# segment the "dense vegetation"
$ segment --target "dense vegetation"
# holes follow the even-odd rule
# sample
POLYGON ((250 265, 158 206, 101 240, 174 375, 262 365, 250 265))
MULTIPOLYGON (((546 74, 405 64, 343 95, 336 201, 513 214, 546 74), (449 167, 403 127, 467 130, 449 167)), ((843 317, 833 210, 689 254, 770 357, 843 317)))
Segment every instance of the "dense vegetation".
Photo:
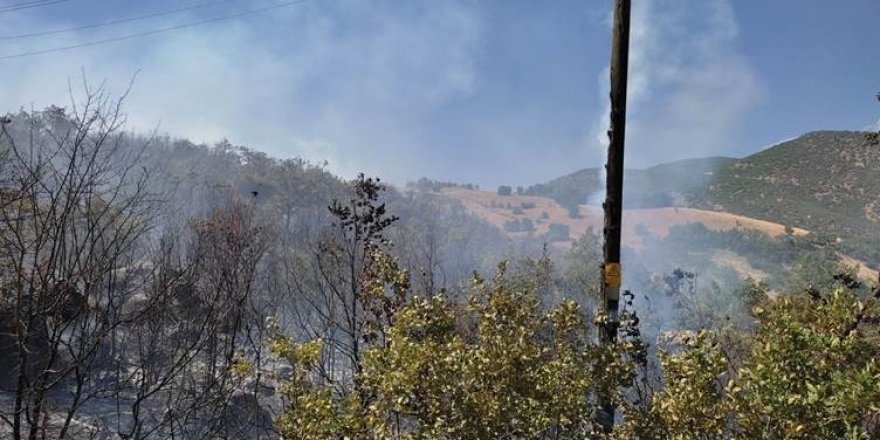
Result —
MULTIPOLYGON (((872 417, 880 408, 880 368, 875 355, 880 354, 878 294, 863 298, 845 286, 808 295, 784 295, 771 300, 760 285, 745 286, 737 295, 750 322, 742 327, 730 326, 730 319, 704 322, 700 330, 668 333, 658 351, 644 343, 629 295, 619 342, 612 346, 596 345, 591 337, 590 313, 570 299, 542 308, 540 299, 552 269, 545 259, 512 275, 503 264, 490 282, 475 276, 468 299, 458 302, 408 291, 408 276, 380 249, 367 244, 378 264, 362 294, 364 299, 385 305, 367 319, 370 331, 363 336, 368 344, 350 390, 340 393, 317 373, 323 340, 298 342, 280 333, 272 339, 273 352, 289 361, 293 372, 285 390, 287 404, 278 426, 290 438, 428 438, 432 439, 569 438, 867 438, 873 432, 872 417), (599 430, 596 394, 613 395, 625 418, 610 433, 599 430)), ((671 289, 670 295, 683 295, 681 289, 671 289)))
MULTIPOLYGON (((242 358, 256 356, 259 368, 265 370, 265 319, 275 315, 285 328, 301 335, 324 331, 320 311, 303 308, 350 280, 342 276, 341 257, 328 205, 351 194, 353 188, 321 167, 299 159, 278 160, 256 151, 222 142, 210 147, 181 140, 136 135, 123 131, 124 115, 104 90, 90 93, 77 109, 53 108, 9 115, 0 132, 2 291, 0 298, 0 364, 8 374, 0 375, 0 437, 27 438, 47 431, 52 438, 87 436, 89 432, 113 432, 128 438, 179 436, 198 438, 240 438, 254 432, 273 432, 270 409, 256 404, 266 379, 231 376, 231 369, 242 358)), ((413 285, 425 292, 446 292, 452 297, 460 290, 458 282, 476 270, 494 266, 504 255, 529 251, 521 244, 514 245, 502 232, 431 194, 384 192, 391 214, 404 219, 386 231, 398 255, 412 274, 413 285)))
POLYGON ((835 274, 847 273, 855 277, 858 268, 844 265, 837 260, 842 245, 812 234, 802 236, 788 235, 775 238, 759 231, 743 229, 735 229, 724 231, 712 230, 699 223, 672 226, 668 236, 660 241, 647 236, 645 248, 630 259, 646 266, 652 272, 670 272, 677 266, 686 267, 701 274, 706 279, 729 288, 745 276, 755 276, 759 273, 772 290, 804 290, 810 287, 825 285, 835 274), (754 273, 737 273, 722 262, 713 261, 713 256, 724 250, 742 259, 754 273), (665 264, 649 263, 658 261, 666 262, 665 264))
MULTIPOLYGON (((435 192, 438 184, 426 180, 401 193, 368 176, 343 181, 319 166, 298 159, 280 160, 224 142, 211 147, 126 133, 118 103, 98 89, 76 108, 14 113, 0 132, 0 328, 0 436, 16 439, 59 438, 553 439, 570 438, 872 438, 880 409, 880 306, 877 286, 863 284, 836 263, 837 242, 814 236, 773 238, 744 231, 715 232, 698 225, 675 227, 665 239, 649 241, 626 273, 636 293, 626 293, 619 341, 612 345, 597 345, 594 332, 607 317, 594 313, 601 252, 596 234, 586 233, 566 251, 552 250, 533 235, 514 240, 435 192), (752 265, 779 276, 763 281, 749 280, 706 263, 715 249, 756 256, 752 265), (597 399, 608 395, 618 407, 618 422, 609 433, 600 429, 597 399), (669 252, 683 256, 687 271, 667 265, 669 252)), ((569 229, 556 227, 554 238, 569 242, 569 229)))
POLYGON ((478 190, 480 185, 469 183, 461 183, 448 181, 435 180, 423 177, 414 182, 408 182, 406 186, 407 189, 411 189, 423 192, 438 192, 444 188, 462 188, 470 190, 478 190))
POLYGON ((694 199, 699 206, 720 205, 731 212, 819 231, 833 239, 841 238, 844 249, 874 265, 880 264, 876 230, 880 220, 877 209, 878 199, 876 188, 880 187, 880 149, 869 143, 862 132, 814 132, 755 154, 719 171, 715 181, 694 199))

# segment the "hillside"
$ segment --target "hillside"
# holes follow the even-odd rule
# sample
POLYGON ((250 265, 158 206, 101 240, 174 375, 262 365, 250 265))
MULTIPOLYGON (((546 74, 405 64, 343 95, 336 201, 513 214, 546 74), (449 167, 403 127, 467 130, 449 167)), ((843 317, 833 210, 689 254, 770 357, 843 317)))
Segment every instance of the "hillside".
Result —
POLYGON ((811 133, 744 158, 719 170, 713 182, 693 197, 695 206, 707 207, 714 206, 727 211, 818 231, 829 239, 840 241, 842 246, 850 252, 874 264, 880 263, 880 253, 877 249, 880 221, 880 148, 867 144, 864 133, 823 131, 811 133))
MULTIPOLYGON (((868 145, 863 132, 821 131, 807 134, 741 159, 719 158, 696 159, 660 165, 643 170, 627 170, 625 204, 632 208, 649 208, 683 206, 725 212, 814 231, 826 241, 836 241, 847 252, 874 265, 880 264, 880 237, 877 233, 880 221, 880 147, 868 145)), ((599 192, 599 170, 591 167, 529 188, 527 194, 549 197, 572 210, 599 192)))
MULTIPOLYGON (((441 193, 461 203, 466 209, 514 236, 544 236, 549 233, 552 225, 561 225, 569 229, 569 239, 554 237, 553 244, 559 247, 566 247, 592 229, 596 234, 602 230, 603 212, 595 206, 579 205, 579 216, 571 217, 567 208, 553 200, 545 197, 522 195, 501 196, 494 192, 470 190, 462 188, 445 188, 441 193), (511 230, 511 222, 521 224, 525 221, 533 226, 527 230, 511 230)), ((664 239, 672 226, 699 223, 713 230, 723 231, 741 229, 763 232, 772 237, 779 237, 785 235, 785 225, 728 213, 690 208, 666 207, 662 208, 641 208, 627 209, 624 216, 624 245, 634 248, 641 248, 648 235, 656 239, 664 239)), ((793 235, 802 236, 808 234, 807 230, 796 228, 793 235)))
MULTIPOLYGON (((624 202, 627 208, 648 208, 682 206, 686 204, 686 196, 702 189, 712 182, 716 172, 734 163, 736 159, 724 157, 710 157, 684 160, 643 169, 626 169, 626 196, 624 202)), ((588 168, 552 180, 546 183, 534 185, 526 189, 525 194, 552 198, 571 211, 576 206, 589 202, 596 205, 602 202, 595 197, 604 189, 599 168, 588 168)))

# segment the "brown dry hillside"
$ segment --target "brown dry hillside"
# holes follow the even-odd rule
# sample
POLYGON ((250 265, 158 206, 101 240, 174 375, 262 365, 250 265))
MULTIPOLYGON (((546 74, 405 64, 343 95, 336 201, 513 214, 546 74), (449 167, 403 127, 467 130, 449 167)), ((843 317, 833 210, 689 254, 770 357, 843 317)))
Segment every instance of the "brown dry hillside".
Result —
MULTIPOLYGON (((534 225, 534 234, 541 235, 546 234, 551 224, 559 224, 569 226, 571 233, 571 239, 576 239, 583 235, 589 228, 600 232, 602 225, 602 213, 599 207, 583 205, 579 208, 580 218, 571 218, 566 208, 550 198, 522 195, 501 196, 494 192, 471 190, 460 188, 444 188, 441 193, 460 202, 469 211, 502 229, 507 221, 529 219, 534 225)), ((724 212, 719 212, 689 208, 670 208, 631 209, 625 210, 623 237, 624 245, 639 248, 642 244, 639 232, 647 231, 657 238, 665 238, 671 226, 690 223, 701 223, 713 230, 728 230, 736 228, 759 230, 773 236, 779 236, 785 233, 784 225, 724 212)), ((794 233, 798 235, 808 234, 806 230, 795 228, 794 233)), ((560 246, 568 246, 570 242, 556 242, 560 246)), ((522 231, 510 235, 523 235, 522 231)))

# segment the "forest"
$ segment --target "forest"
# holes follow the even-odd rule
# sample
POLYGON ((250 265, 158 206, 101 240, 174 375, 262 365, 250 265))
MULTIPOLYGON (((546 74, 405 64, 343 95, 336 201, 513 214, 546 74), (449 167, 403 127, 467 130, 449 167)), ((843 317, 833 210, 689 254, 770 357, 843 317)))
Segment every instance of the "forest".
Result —
POLYGON ((123 100, 99 88, 87 90, 75 105, 12 113, 3 118, 0 138, 0 436, 12 439, 112 438, 455 439, 755 439, 877 438, 880 426, 880 286, 837 259, 844 250, 834 240, 814 234, 774 236, 744 229, 718 231, 697 223, 673 227, 664 238, 645 235, 642 249, 624 250, 630 266, 615 343, 598 344, 596 330, 607 318, 597 306, 602 254, 600 239, 592 230, 564 247, 553 247, 543 235, 509 235, 438 192, 446 186, 477 190, 476 185, 424 180, 399 190, 376 177, 338 178, 320 165, 300 159, 280 159, 224 141, 211 146, 127 131, 123 100), (734 252, 771 277, 747 278, 706 258, 707 250, 734 252), (620 420, 610 429, 602 428, 599 400, 613 401, 620 420))

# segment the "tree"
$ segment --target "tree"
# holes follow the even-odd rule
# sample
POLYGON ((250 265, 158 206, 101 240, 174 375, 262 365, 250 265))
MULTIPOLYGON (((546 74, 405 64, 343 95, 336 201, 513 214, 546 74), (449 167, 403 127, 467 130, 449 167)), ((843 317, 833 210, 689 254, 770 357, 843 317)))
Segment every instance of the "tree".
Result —
POLYGON ((290 297, 296 303, 289 317, 283 315, 279 323, 281 328, 289 329, 297 328, 295 334, 311 339, 321 338, 327 349, 322 352, 318 364, 324 382, 336 385, 347 393, 356 391, 359 387, 364 347, 372 332, 367 328, 368 306, 365 295, 365 283, 373 264, 371 257, 377 250, 391 246, 384 233, 398 218, 387 213, 385 204, 379 201, 380 195, 385 189, 378 179, 368 178, 361 174, 350 185, 351 196, 347 201, 334 200, 328 208, 332 219, 332 227, 325 230, 311 245, 305 258, 297 257, 288 268, 288 283, 292 291, 290 297))
POLYGON ((113 390, 99 380, 108 357, 107 346, 122 325, 141 319, 156 305, 148 301, 132 308, 122 308, 132 302, 139 282, 137 248, 148 232, 152 206, 145 175, 136 163, 142 149, 126 149, 121 127, 125 120, 121 112, 121 99, 114 100, 103 89, 91 90, 87 85, 85 98, 68 111, 55 107, 38 114, 20 113, 14 122, 1 126, 0 139, 3 151, 0 190, 0 264, 0 312, 4 316, 3 362, 13 361, 3 375, 11 379, 6 385, 14 397, 0 409, 0 417, 11 429, 11 439, 45 437, 62 438, 85 433, 73 432, 72 419, 87 401, 113 390), (63 400, 55 398, 63 388, 69 396, 63 400))
MULTIPOLYGON (((294 372, 287 388, 288 403, 277 424, 282 435, 292 438, 428 438, 432 439, 563 438, 589 438, 596 435, 595 408, 591 398, 597 386, 622 387, 633 378, 632 358, 640 348, 636 340, 624 333, 620 343, 612 348, 591 344, 590 327, 576 302, 564 301, 550 311, 542 312, 533 276, 509 275, 503 264, 491 282, 475 276, 468 301, 458 304, 438 296, 426 297, 416 295, 393 313, 393 318, 384 324, 385 343, 372 346, 365 352, 362 376, 363 394, 343 396, 314 380, 313 372, 321 351, 328 348, 318 340, 298 342, 279 334, 273 341, 273 351, 291 363, 294 372)), ((390 263, 376 285, 383 285, 404 275, 390 263)))
POLYGON ((816 299, 805 295, 792 295, 764 303, 755 309, 758 326, 745 359, 735 363, 726 356, 712 333, 702 332, 686 340, 682 351, 677 354, 667 351, 661 353, 665 389, 655 396, 649 411, 632 411, 616 432, 620 438, 804 438, 872 438, 878 434, 866 421, 880 411, 880 365, 876 360, 880 345, 876 337, 880 320, 880 304, 875 297, 864 302, 845 288, 839 288, 816 299))
MULTIPOLYGON (((870 132, 866 135, 866 139, 870 144, 874 145, 878 145, 879 142, 880 144, 880 129, 877 130, 879 131, 874 132, 870 132)), ((880 94, 879 92, 876 96, 877 100, 880 101, 880 94)))
POLYGON ((794 292, 803 292, 813 296, 830 292, 838 285, 834 276, 840 274, 848 274, 854 278, 855 268, 845 266, 839 262, 835 253, 824 251, 808 251, 800 254, 795 260, 788 275, 787 284, 788 290, 794 292))
POLYGON ((120 413, 122 437, 136 439, 154 436, 200 438, 228 437, 241 438, 249 431, 271 432, 272 426, 269 416, 259 417, 259 406, 247 409, 244 418, 236 404, 248 398, 241 392, 242 378, 236 370, 254 370, 255 388, 260 388, 261 378, 264 323, 268 314, 264 298, 258 296, 258 269, 264 259, 272 234, 269 228, 258 220, 253 205, 231 197, 226 205, 215 208, 207 217, 191 219, 186 235, 166 234, 154 260, 147 298, 163 305, 148 320, 128 326, 119 336, 121 371, 136 376, 136 381, 121 380, 117 396, 122 402, 130 402, 128 410, 120 413), (189 243, 182 259, 177 256, 185 243, 189 243), (156 421, 154 408, 161 408, 162 417, 156 421))
MULTIPOLYGON (((68 110, 52 107, 42 112, 21 112, 0 131, 0 280, 0 364, 8 374, 1 375, 0 437, 7 438, 83 438, 112 434, 131 439, 162 437, 241 438, 244 427, 234 423, 243 399, 241 371, 249 365, 260 367, 266 305, 258 296, 258 273, 271 231, 256 218, 254 204, 238 201, 225 190, 226 202, 201 218, 192 219, 180 228, 165 215, 167 208, 142 164, 152 138, 135 138, 122 131, 121 99, 113 99, 106 91, 87 89, 85 99, 68 110)), ((271 430, 271 419, 266 415, 264 428, 271 430)))
POLYGON ((570 240, 570 229, 569 225, 553 223, 549 225, 548 231, 545 238, 548 242, 565 241, 570 240))
POLYGON ((520 221, 517 219, 513 219, 511 220, 505 221, 504 226, 504 231, 513 233, 520 232, 522 229, 520 221))
POLYGON ((589 306, 593 306, 599 294, 598 290, 600 281, 600 268, 603 260, 602 245, 591 228, 582 235, 566 253, 561 268, 561 284, 563 289, 570 298, 583 298, 589 306))
POLYGON ((501 196, 510 196, 512 193, 512 188, 506 185, 502 185, 498 187, 497 194, 501 196))

